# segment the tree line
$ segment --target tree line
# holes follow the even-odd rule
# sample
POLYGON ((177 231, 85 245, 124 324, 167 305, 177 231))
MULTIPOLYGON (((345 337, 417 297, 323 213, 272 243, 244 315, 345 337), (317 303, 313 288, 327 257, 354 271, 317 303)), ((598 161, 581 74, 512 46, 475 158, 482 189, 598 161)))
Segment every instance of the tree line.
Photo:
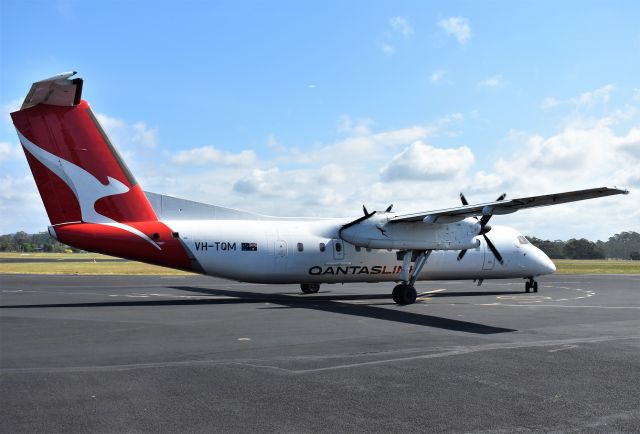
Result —
POLYGON ((13 234, 0 235, 0 251, 5 252, 67 252, 71 251, 76 252, 81 251, 59 242, 48 234, 48 232, 42 232, 34 234, 29 234, 23 231, 20 231, 13 234))
POLYGON ((557 240, 544 240, 531 236, 526 237, 552 259, 625 259, 640 260, 640 233, 630 231, 628 232, 622 232, 611 237, 606 241, 599 241, 593 242, 586 239, 571 239, 567 241, 557 240))
MULTIPOLYGON (((571 239, 566 241, 558 240, 545 240, 532 236, 526 237, 552 259, 627 259, 640 260, 640 233, 630 231, 616 234, 605 241, 599 241, 593 242, 586 239, 571 239)), ((0 251, 7 252, 78 252, 79 250, 59 242, 53 238, 46 232, 31 234, 22 231, 0 236, 0 251)))

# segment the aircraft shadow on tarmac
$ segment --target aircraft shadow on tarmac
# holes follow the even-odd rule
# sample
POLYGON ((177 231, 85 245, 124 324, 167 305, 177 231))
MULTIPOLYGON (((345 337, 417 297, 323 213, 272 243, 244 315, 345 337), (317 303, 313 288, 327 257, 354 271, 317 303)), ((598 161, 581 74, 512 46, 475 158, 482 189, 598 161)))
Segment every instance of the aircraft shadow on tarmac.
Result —
MULTIPOLYGON (((308 295, 302 296, 279 293, 273 294, 206 288, 182 286, 172 286, 171 289, 215 296, 233 297, 222 299, 181 299, 157 300, 115 301, 111 302, 42 304, 32 305, 18 305, 0 306, 1 309, 16 308, 60 308, 83 307, 113 307, 191 305, 217 305, 247 303, 268 303, 277 305, 263 308, 266 309, 300 308, 382 320, 462 332, 478 334, 491 334, 515 332, 517 330, 422 314, 400 310, 396 310, 364 304, 347 304, 339 301, 351 301, 379 299, 389 299, 389 294, 361 295, 308 295)), ((467 295, 490 295, 513 294, 520 293, 512 291, 494 292, 479 292, 457 293, 467 295)), ((446 295, 440 294, 428 294, 429 297, 442 297, 446 295)))

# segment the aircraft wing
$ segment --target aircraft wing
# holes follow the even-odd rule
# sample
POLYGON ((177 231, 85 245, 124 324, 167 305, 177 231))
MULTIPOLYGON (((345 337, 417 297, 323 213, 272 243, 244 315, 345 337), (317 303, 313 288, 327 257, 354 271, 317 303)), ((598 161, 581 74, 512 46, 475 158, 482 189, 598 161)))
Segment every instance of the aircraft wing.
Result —
POLYGON ((446 209, 408 214, 397 215, 390 219, 390 223, 423 221, 427 223, 437 223, 439 219, 446 221, 461 220, 467 217, 486 215, 499 215, 512 213, 522 209, 552 205, 620 194, 628 194, 628 190, 619 189, 619 188, 600 187, 596 188, 551 194, 527 197, 469 205, 446 209))

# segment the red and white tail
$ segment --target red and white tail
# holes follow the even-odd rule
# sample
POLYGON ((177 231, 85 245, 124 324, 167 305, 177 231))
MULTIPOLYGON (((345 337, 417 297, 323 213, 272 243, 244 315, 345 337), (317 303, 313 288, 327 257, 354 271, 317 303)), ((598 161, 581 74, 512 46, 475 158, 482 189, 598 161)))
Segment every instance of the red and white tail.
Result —
POLYGON ((50 233, 62 242, 84 249, 178 268, 191 270, 191 265, 185 250, 179 240, 173 237, 170 229, 158 219, 146 196, 105 133, 86 101, 81 100, 83 79, 70 78, 76 73, 67 73, 34 83, 20 110, 11 115, 51 223, 50 233))

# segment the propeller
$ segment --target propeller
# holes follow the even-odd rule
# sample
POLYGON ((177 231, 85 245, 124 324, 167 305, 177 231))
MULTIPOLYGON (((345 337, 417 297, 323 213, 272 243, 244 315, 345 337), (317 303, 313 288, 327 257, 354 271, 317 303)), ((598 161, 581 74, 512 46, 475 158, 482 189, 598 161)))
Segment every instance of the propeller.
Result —
POLYGON ((368 211, 365 205, 362 206, 364 215, 350 222, 345 224, 339 229, 338 234, 339 237, 342 238, 341 235, 342 231, 359 223, 365 220, 366 220, 375 214, 376 214, 376 211, 368 212, 368 211))
MULTIPOLYGON (((488 237, 486 233, 490 231, 492 227, 488 223, 492 216, 492 214, 487 215, 483 215, 479 221, 480 227, 479 235, 482 235, 491 251, 500 264, 504 263, 501 255, 495 246, 488 237)), ((459 251, 457 258, 458 262, 464 257, 467 251, 466 249, 459 251)), ((463 193, 460 193, 460 197, 461 201, 464 206, 469 205, 467 200, 463 193)), ((506 193, 501 194, 495 201, 501 201, 505 199, 506 193)))

